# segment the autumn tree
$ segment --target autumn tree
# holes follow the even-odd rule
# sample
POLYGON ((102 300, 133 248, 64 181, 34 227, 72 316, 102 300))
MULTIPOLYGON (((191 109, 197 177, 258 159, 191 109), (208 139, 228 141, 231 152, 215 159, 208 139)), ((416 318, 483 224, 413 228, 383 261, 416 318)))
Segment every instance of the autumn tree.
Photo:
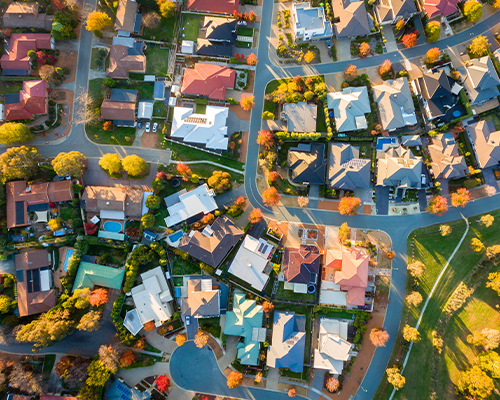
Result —
POLYGON ((418 36, 416 32, 410 32, 412 33, 405 34, 402 38, 402 42, 406 48, 410 48, 415 46, 417 44, 417 40, 418 36))
POLYGON ((16 304, 13 300, 13 299, 6 295, 0 295, 0 313, 5 314, 11 312, 15 307, 16 309, 16 304))
POLYGON ((186 341, 186 336, 183 334, 178 334, 175 339, 176 343, 178 346, 182 346, 186 341))
POLYGON ((160 393, 164 393, 169 389, 170 385, 170 379, 165 375, 161 375, 157 378, 156 382, 156 386, 160 393))
POLYGON ((466 17, 469 22, 474 22, 480 19, 483 13, 483 8, 481 4, 481 3, 476 0, 468 0, 464 3, 463 10, 464 16, 466 17))
POLYGON ((350 80, 356 78, 358 74, 357 68, 355 65, 351 64, 349 64, 349 65, 344 71, 344 73, 345 79, 350 80))
POLYGON ((103 155, 99 161, 99 166, 106 171, 109 175, 115 174, 121 172, 122 168, 122 162, 120 158, 117 154, 113 153, 108 153, 103 155))
POLYGON ((431 43, 436 42, 440 37, 441 26, 439 21, 431 21, 426 25, 425 30, 425 32, 427 36, 428 41, 431 43))
POLYGON ((89 311, 89 312, 83 315, 80 320, 76 328, 79 330, 90 332, 97 330, 101 327, 101 313, 97 311, 89 311))
POLYGON ((120 364, 119 359, 120 361, 120 353, 118 349, 115 345, 101 345, 98 352, 99 355, 99 359, 107 369, 114 373, 118 370, 120 364))
POLYGON ((440 231, 442 236, 445 237, 451 234, 452 230, 452 229, 449 225, 443 224, 444 225, 440 225, 440 231))
POLYGON ((385 347, 385 346, 389 339, 389 335, 387 331, 380 327, 376 327, 371 330, 369 336, 370 340, 375 347, 385 347))
POLYGON ((62 176, 68 175, 72 177, 78 178, 82 176, 86 165, 87 159, 83 154, 77 151, 71 151, 67 153, 62 152, 57 155, 52 161, 51 163, 54 170, 57 175, 62 176))
POLYGON ((160 0, 159 2, 158 0, 160 14, 164 17, 164 18, 169 19, 173 18, 175 16, 176 8, 175 2, 168 0, 160 0))
POLYGON ((486 254, 487 256, 490 260, 494 258, 500 254, 500 245, 493 245, 486 248, 486 254))
POLYGON ((296 395, 296 389, 294 387, 290 387, 288 391, 288 396, 291 397, 295 397, 296 395))
POLYGON ((240 101, 240 105, 242 109, 246 111, 250 111, 254 106, 255 105, 254 100, 254 96, 246 94, 243 94, 241 97, 240 101))
POLYGON ((304 55, 304 61, 309 64, 310 63, 316 58, 316 53, 310 50, 304 55))
POLYGON ((395 367, 386 369, 387 377, 387 381, 397 390, 399 390, 403 388, 406 382, 405 377, 402 376, 398 367, 394 366, 395 367))
POLYGON ((340 385, 339 381, 333 376, 332 376, 328 378, 325 385, 327 389, 330 393, 334 393, 335 392, 339 389, 340 385))
POLYGON ((176 168, 177 172, 184 176, 191 176, 192 174, 192 172, 189 166, 183 163, 178 163, 176 166, 176 168))
POLYGON ((361 201, 359 198, 351 196, 351 197, 344 196, 340 201, 339 206, 339 211, 341 215, 357 215, 357 210, 360 206, 361 205, 361 201))
POLYGON ((500 345, 500 331, 496 329, 486 328, 484 328, 481 332, 485 339, 485 349, 488 351, 495 349, 500 345))
POLYGON ((249 54, 246 59, 247 64, 249 65, 256 66, 258 62, 257 57, 253 52, 249 54))
POLYGON ((140 176, 146 173, 148 168, 148 163, 140 157, 136 155, 132 154, 125 157, 122 161, 123 169, 126 171, 128 175, 133 176, 140 176))
POLYGON ((112 25, 112 21, 110 17, 106 13, 97 11, 92 11, 87 18, 86 25, 86 29, 93 32, 100 31, 105 28, 112 25))
POLYGON ((364 58, 368 56, 369 55, 371 50, 370 45, 366 42, 362 42, 359 47, 359 51, 360 57, 364 58))
POLYGON ((392 64, 390 60, 387 59, 380 65, 379 70, 379 75, 382 76, 383 76, 390 73, 392 70, 392 64))
POLYGON ((422 295, 417 291, 412 291, 411 293, 406 296, 406 300, 410 307, 418 307, 421 303, 423 300, 422 295))
POLYGON ((301 196, 297 198, 297 202, 299 206, 299 207, 304 208, 308 206, 309 202, 309 198, 304 196, 301 196))
POLYGON ((496 379, 500 378, 500 355, 494 351, 490 351, 485 353, 481 353, 479 356, 479 364, 480 368, 484 371, 488 371, 491 375, 492 378, 496 379))
POLYGON ((391 250, 391 251, 386 252, 386 257, 390 260, 394 259, 396 254, 395 252, 391 250))
POLYGON ((262 130, 258 132, 257 144, 258 144, 264 147, 269 150, 272 149, 275 145, 274 136, 271 131, 267 130, 262 130))
POLYGON ((121 356, 119 361, 120 363, 120 368, 128 367, 129 366, 133 364, 135 360, 135 354, 130 350, 126 350, 121 356))
POLYGON ((28 126, 22 123, 12 122, 7 122, 0 126, 0 144, 10 145, 14 143, 22 143, 33 139, 34 135, 28 126))
POLYGON ((263 217, 263 214, 260 208, 254 208, 250 214, 249 215, 249 219, 252 224, 255 224, 261 221, 263 217))
POLYGON ((109 299, 108 298, 108 290, 104 288, 96 288, 92 293, 89 298, 90 305, 94 307, 98 307, 107 303, 109 299))
POLYGON ((471 200, 471 196, 468 190, 464 188, 459 188, 456 192, 452 193, 451 198, 451 202, 452 206, 457 207, 465 207, 470 200, 471 200))
POLYGON ((45 81, 49 83, 56 83, 59 78, 58 74, 57 74, 54 66, 53 65, 45 64, 47 65, 42 65, 39 70, 39 76, 45 81))
POLYGON ((472 58, 479 58, 484 56, 488 54, 490 45, 487 38, 482 35, 480 35, 475 38, 472 41, 468 48, 468 50, 472 58))
POLYGON ((231 189, 231 175, 227 172, 217 171, 213 171, 212 176, 208 179, 207 183, 215 192, 219 194, 231 189))
POLYGON ((432 342, 433 346, 440 355, 441 353, 444 342, 442 338, 438 332, 434 330, 433 332, 432 330, 432 342))
POLYGON ((419 333, 417 329, 408 325, 405 325, 403 329, 403 339, 409 342, 419 342, 421 338, 419 333))
POLYGON ((196 333, 194 341, 195 345, 199 348, 203 348, 208 342, 208 334, 203 331, 200 330, 196 333))
POLYGON ((408 263, 408 268, 407 268, 410 275, 417 279, 421 277, 425 271, 425 265, 421 262, 417 260, 409 264, 408 263))
POLYGON ((161 203, 161 199, 159 196, 152 194, 153 195, 149 195, 146 200, 146 207, 147 207, 154 210, 160 208, 161 203))
POLYGON ((274 305, 269 301, 265 300, 262 305, 263 312, 267 315, 273 311, 274 309, 274 305))
POLYGON ((155 222, 155 218, 153 214, 147 213, 141 216, 141 223, 144 228, 147 229, 153 227, 153 226, 155 222))
POLYGON ((441 56, 441 51, 439 50, 440 49, 436 47, 428 50, 426 54, 426 63, 431 64, 432 64, 439 60, 441 56))
MULTIPOLYGON (((86 381, 86 385, 89 386, 101 387, 105 385, 105 384, 111 376, 112 370, 105 365, 101 359, 96 359, 91 362, 87 369, 88 375, 86 381)), ((119 365, 119 358, 117 361, 117 365, 119 365)), ((114 370, 116 371, 118 367, 114 370)))
POLYGON ((479 220, 481 225, 482 225, 485 227, 489 227, 493 224, 494 220, 494 218, 492 215, 489 214, 481 216, 480 220, 479 220))
POLYGON ((241 385, 243 381, 243 377, 241 373, 236 371, 231 371, 227 378, 227 384, 230 389, 235 388, 241 385))
POLYGON ((46 393, 47 387, 45 383, 43 382, 43 378, 41 374, 38 374, 29 369, 28 370, 29 365, 24 365, 20 363, 15 363, 13 366, 9 376, 9 383, 12 388, 19 389, 29 394, 38 396, 42 395, 46 393))
POLYGON ((71 365, 64 374, 64 385, 72 389, 77 389, 83 386, 87 377, 87 369, 89 365, 89 362, 80 358, 75 359, 77 360, 72 361, 71 365))
POLYGON ((457 383, 457 388, 459 392, 471 399, 485 399, 491 394, 494 388, 494 381, 477 365, 474 366, 465 371, 462 372, 457 383))
POLYGON ((471 240, 470 246, 473 251, 477 253, 481 253, 485 251, 486 249, 484 245, 481 240, 476 237, 472 239, 471 240))
POLYGON ((428 203, 428 207, 426 208, 426 212, 437 215, 442 216, 448 211, 447 199, 442 196, 438 195, 433 195, 430 199, 428 203))
POLYGON ((53 218, 49 220, 47 224, 48 224, 51 230, 51 231, 55 231, 60 229, 61 227, 61 219, 59 218, 53 218))
POLYGON ((151 28, 149 29, 155 28, 159 25, 161 21, 161 17, 155 12, 151 11, 143 15, 142 20, 141 19, 141 24, 147 28, 151 28))
POLYGON ((281 196, 277 191, 275 187, 270 187, 270 188, 266 190, 262 193, 262 197, 264 202, 267 206, 275 206, 279 203, 281 196))

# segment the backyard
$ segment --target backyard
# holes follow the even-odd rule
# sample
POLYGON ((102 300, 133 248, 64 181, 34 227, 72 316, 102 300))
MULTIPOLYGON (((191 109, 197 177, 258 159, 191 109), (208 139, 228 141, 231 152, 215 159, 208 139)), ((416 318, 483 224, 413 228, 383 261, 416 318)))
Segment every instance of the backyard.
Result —
POLYGON ((160 41, 173 42, 175 34, 175 30, 177 25, 176 20, 178 18, 177 15, 172 18, 168 19, 162 17, 160 23, 156 27, 152 28, 144 28, 144 39, 155 40, 160 41))
POLYGON ((296 293, 292 290, 288 290, 284 288, 284 282, 279 282, 278 290, 275 297, 278 302, 280 299, 285 300, 289 300, 303 302, 311 302, 311 303, 316 301, 316 293, 310 293, 304 294, 300 293, 296 293))
POLYGON ((177 258, 173 260, 172 265, 172 273, 174 276, 177 275, 187 275, 198 274, 200 273, 200 269, 199 265, 188 260, 183 260, 179 258, 177 258))
POLYGON ((182 20, 182 33, 181 35, 183 40, 194 41, 195 43, 198 37, 200 26, 203 21, 203 17, 192 15, 184 14, 182 20))
POLYGON ((153 47, 149 47, 146 52, 147 52, 147 59, 146 74, 149 74, 157 76, 166 76, 168 73, 169 49, 165 48, 153 47))

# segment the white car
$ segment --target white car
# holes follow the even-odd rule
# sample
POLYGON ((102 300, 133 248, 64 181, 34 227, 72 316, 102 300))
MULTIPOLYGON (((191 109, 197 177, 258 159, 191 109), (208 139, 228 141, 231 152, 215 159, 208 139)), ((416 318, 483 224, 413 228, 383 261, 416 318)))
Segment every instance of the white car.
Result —
POLYGON ((159 124, 156 122, 153 124, 152 132, 155 133, 157 132, 157 128, 159 124))
POLYGON ((151 126, 150 122, 147 122, 146 124, 146 128, 145 128, 147 133, 151 132, 150 131, 151 126))
POLYGON ((189 326, 190 324, 190 316, 186 316, 185 319, 186 326, 189 326))

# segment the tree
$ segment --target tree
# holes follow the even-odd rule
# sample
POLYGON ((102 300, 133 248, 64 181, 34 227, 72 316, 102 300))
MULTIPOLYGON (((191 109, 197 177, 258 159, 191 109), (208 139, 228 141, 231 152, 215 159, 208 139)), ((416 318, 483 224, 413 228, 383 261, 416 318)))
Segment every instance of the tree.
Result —
POLYGON ((78 178, 83 175, 87 159, 83 154, 77 151, 71 151, 67 153, 62 152, 57 155, 51 163, 53 168, 57 175, 62 176, 68 175, 72 177, 78 178))
POLYGON ((156 382, 156 386, 158 390, 162 393, 164 393, 169 389, 170 385, 170 379, 165 375, 161 375, 157 378, 156 382))
POLYGON ((112 131, 113 129, 113 122, 111 121, 104 121, 103 125, 103 129, 106 131, 112 131))
POLYGON ((480 347, 484 347, 486 344, 486 338, 481 332, 477 331, 473 331, 472 333, 468 335, 466 339, 468 343, 474 345, 472 346, 480 347))
POLYGON ((419 333, 417 329, 407 325, 403 328, 403 339, 409 342, 419 342, 421 338, 419 333))
POLYGON ((73 364, 73 360, 72 357, 68 356, 63 356, 56 365, 54 369, 55 374, 61 377, 64 376, 73 364))
POLYGON ((359 198, 351 196, 351 197, 344 196, 340 201, 339 206, 339 211, 341 215, 357 215, 357 211, 356 210, 360 207, 361 203, 361 201, 359 198))
POLYGON ((465 16, 469 22, 474 22, 480 19, 483 13, 483 8, 481 4, 476 0, 467 0, 464 4, 463 11, 465 16))
POLYGON ((48 221, 49 228, 50 226, 51 231, 55 231, 59 229, 60 229, 61 225, 61 219, 59 218, 53 218, 48 221))
POLYGON ((497 348, 500 344, 500 331, 495 329, 486 328, 481 331, 481 333, 485 338, 485 347, 487 351, 497 348))
POLYGON ((231 175, 227 172, 217 171, 213 171, 212 175, 207 182, 210 187, 213 188, 216 193, 222 193, 227 190, 231 189, 231 175))
POLYGON ((359 49, 360 57, 364 58, 368 56, 369 55, 371 50, 370 45, 366 42, 362 42, 359 47, 359 49))
POLYGON ((148 213, 141 216, 141 223, 144 228, 146 229, 150 228, 154 225, 155 221, 155 218, 153 214, 148 213))
POLYGON ((327 379, 326 384, 325 384, 327 389, 330 393, 334 393, 335 392, 339 389, 340 385, 339 381, 333 376, 332 376, 327 379))
POLYGON ((316 58, 316 53, 310 50, 304 55, 304 61, 309 64, 311 62, 316 58))
POLYGON ((428 207, 426 208, 426 212, 427 212, 441 216, 443 216, 447 211, 448 210, 447 199, 439 195, 435 195, 430 198, 430 199, 428 203, 428 207))
POLYGON ((385 347, 386 344, 390 337, 387 331, 382 328, 378 327, 371 329, 369 336, 370 340, 375 347, 385 347))
POLYGON ((109 299, 108 298, 108 290, 104 288, 96 288, 92 293, 89 298, 90 305, 94 307, 98 307, 107 303, 109 299))
POLYGON ((123 168, 127 173, 128 175, 133 176, 140 176, 146 173, 148 169, 148 165, 145 160, 136 155, 128 155, 122 160, 122 164, 123 168))
POLYGON ((477 58, 482 57, 488 54, 489 48, 489 44, 488 40, 485 36, 481 35, 472 40, 472 41, 468 48, 469 53, 472 58, 477 58))
POLYGON ((262 196, 264 203, 268 206, 274 206, 278 204, 280 200, 281 196, 277 191, 275 187, 271 187, 263 192, 262 196))
POLYGON ((241 385, 243 381, 243 377, 241 373, 236 371, 231 371, 227 378, 227 384, 230 389, 235 388, 241 385))
POLYGON ((235 200, 234 205, 235 206, 241 209, 243 209, 246 205, 246 198, 244 196, 240 196, 235 200))
POLYGON ((250 214, 249 215, 249 219, 252 224, 255 224, 261 221, 263 217, 263 214, 260 208, 254 208, 250 214))
POLYGON ((8 148, 4 153, 0 155, 0 173, 3 183, 13 180, 18 180, 31 179, 39 170, 38 164, 41 159, 37 149, 34 147, 23 146, 19 147, 8 148))
POLYGON ((470 200, 471 200, 471 196, 468 190, 464 188, 459 188, 456 192, 452 193, 451 198, 451 200, 452 206, 457 207, 465 207, 470 200))
POLYGON ((10 312, 15 304, 13 304, 13 301, 9 296, 5 295, 0 295, 0 313, 5 314, 10 312))
POLYGON ((254 100, 254 96, 246 94, 243 94, 241 97, 240 101, 240 105, 242 109, 246 111, 250 111, 254 106, 255 105, 254 100))
POLYGON ((388 368, 386 371, 387 375, 387 379, 390 384, 393 385, 396 390, 399 390, 403 388, 405 384, 405 377, 401 376, 400 369, 396 367, 392 367, 394 368, 388 368))
POLYGON ((268 181, 272 183, 273 182, 275 182, 281 179, 281 178, 280 174, 276 171, 270 171, 268 177, 268 181))
POLYGON ((103 155, 99 161, 99 166, 106 171, 110 175, 118 173, 122 170, 122 162, 118 155, 114 153, 108 153, 103 155))
POLYGON ((492 215, 489 214, 481 216, 480 220, 480 224, 486 227, 490 227, 493 223, 494 222, 494 218, 492 215))
POLYGON ((152 194, 153 195, 149 195, 146 200, 146 206, 149 208, 154 210, 160 208, 160 204, 161 200, 159 196, 152 194))
POLYGON ((196 333, 194 341, 195 345, 199 348, 203 348, 208 342, 208 334, 203 331, 200 330, 196 333))
POLYGON ((472 238, 471 241, 470 246, 473 251, 477 253, 481 253, 487 249, 485 247, 481 240, 477 238, 472 238))
POLYGON ((275 119, 275 115, 272 112, 268 111, 264 111, 262 114, 262 119, 267 120, 273 120, 275 119))
POLYGON ((178 346, 182 346, 185 342, 186 340, 186 336, 183 334, 178 334, 175 339, 176 343, 178 346))
POLYGON ((408 271, 413 277, 418 279, 422 276, 425 271, 425 267, 423 263, 417 260, 408 265, 408 271))
POLYGON ((258 62, 257 57, 254 53, 250 53, 247 57, 247 59, 246 60, 248 65, 252 65, 253 66, 257 65, 258 62))
POLYGON ((43 381, 41 374, 36 374, 32 371, 25 368, 28 368, 19 363, 14 364, 9 376, 9 382, 11 387, 22 390, 24 392, 34 395, 42 395, 46 392, 47 388, 43 381))
POLYGON ((97 311, 89 311, 89 312, 83 315, 79 322, 76 329, 91 332, 96 330, 100 328, 101 326, 101 313, 97 311))
POLYGON ((414 47, 417 44, 417 40, 418 36, 416 32, 412 32, 407 34, 406 34, 402 37, 402 41, 405 47, 408 48, 414 47))
POLYGON ((97 11, 93 11, 88 15, 86 23, 86 29, 93 32, 100 31, 106 27, 111 26, 112 22, 110 17, 106 13, 97 11))
POLYGON ((104 386, 104 385, 111 376, 112 372, 100 359, 92 361, 88 367, 87 372, 88 370, 88 376, 86 380, 86 384, 90 386, 95 386, 100 387, 104 386))
POLYGON ((265 300, 262 305, 263 312, 267 315, 273 311, 274 309, 274 305, 269 301, 265 300))
POLYGON ((442 236, 444 237, 450 235, 452 231, 452 228, 448 225, 443 225, 445 224, 441 225, 440 226, 440 231, 442 236))
POLYGON ((22 143, 33 139, 34 135, 28 126, 22 123, 12 122, 7 122, 0 126, 0 143, 2 144, 9 145, 15 143, 22 143))
POLYGON ((500 255, 500 245, 494 245, 487 247, 486 252, 487 257, 491 260, 491 259, 495 258, 499 253, 500 255))
POLYGON ((175 15, 176 10, 176 6, 174 2, 169 0, 161 0, 157 2, 159 3, 159 9, 160 13, 164 18, 169 19, 173 18, 175 15))
POLYGON ((339 227, 338 238, 340 242, 343 242, 347 240, 350 240, 351 236, 351 230, 346 221, 339 227))
POLYGON ((133 364, 135 360, 135 354, 130 350, 126 350, 122 355, 120 358, 120 368, 128 367, 129 366, 133 364))
POLYGON ((288 391, 288 396, 291 397, 295 397, 296 395, 296 389, 294 387, 290 387, 288 391))
POLYGON ((299 206, 299 207, 304 208, 308 206, 309 202, 309 198, 304 196, 300 196, 299 198, 298 196, 297 202, 299 206))
POLYGON ((431 64, 432 64, 439 60, 441 56, 441 51, 436 47, 437 48, 432 48, 427 51, 426 56, 426 63, 431 64))
POLYGON ((438 354, 441 354, 443 345, 444 343, 443 339, 441 337, 438 332, 434 330, 433 332, 432 330, 432 341, 433 347, 437 350, 438 354))
POLYGON ((41 66, 39 70, 39 76, 45 81, 49 83, 53 83, 57 81, 59 78, 58 74, 57 74, 54 66, 52 65, 47 64, 42 66, 41 66))
POLYGON ((394 259, 396 254, 395 253, 394 251, 389 251, 386 253, 386 257, 390 260, 394 259))
POLYGON ((152 184, 151 185, 155 193, 159 193, 160 192, 165 188, 165 184, 163 180, 158 178, 155 178, 152 182, 152 184))
POLYGON ((379 75, 382 76, 388 74, 392 71, 392 64, 390 60, 387 59, 380 65, 379 70, 379 75))
POLYGON ((73 361, 71 366, 66 372, 64 376, 64 381, 65 385, 69 386, 70 388, 77 389, 83 386, 87 377, 87 369, 90 363, 88 361, 78 358, 73 361))
POLYGON ((458 390, 469 398, 474 399, 485 399, 491 394, 494 388, 494 381, 478 366, 476 365, 461 373, 457 385, 458 390))
POLYGON ((115 345, 101 345, 98 352, 99 354, 99 358, 103 365, 113 373, 115 373, 118 369, 120 364, 119 361, 120 357, 120 353, 115 345))
POLYGON ((421 303, 423 300, 422 296, 419 292, 415 291, 413 291, 408 295, 406 296, 406 300, 409 305, 410 306, 414 307, 418 307, 421 303))
POLYGON ((184 176, 191 176, 192 174, 190 167, 183 163, 178 163, 176 167, 178 173, 179 173, 184 176))
POLYGON ((143 26, 150 29, 155 28, 160 24, 161 18, 156 12, 152 11, 151 11, 143 15, 141 22, 143 26))
POLYGON ((144 324, 144 330, 147 332, 151 332, 155 329, 155 325, 154 321, 149 321, 144 324))
POLYGON ((425 32, 427 36, 428 40, 428 41, 432 43, 437 41, 440 37, 440 31, 441 29, 439 21, 430 21, 427 25, 425 29, 425 32))
POLYGON ((357 68, 355 65, 351 64, 349 64, 349 65, 344 71, 344 75, 347 80, 350 80, 356 78, 358 74, 357 68))
POLYGON ((490 372, 492 378, 496 379, 500 378, 500 356, 496 351, 491 351, 486 353, 481 353, 479 356, 479 365, 482 370, 490 372))
POLYGON ((274 137, 274 136, 271 131, 266 130, 262 130, 258 132, 257 144, 258 144, 264 147, 269 150, 275 146, 274 137))

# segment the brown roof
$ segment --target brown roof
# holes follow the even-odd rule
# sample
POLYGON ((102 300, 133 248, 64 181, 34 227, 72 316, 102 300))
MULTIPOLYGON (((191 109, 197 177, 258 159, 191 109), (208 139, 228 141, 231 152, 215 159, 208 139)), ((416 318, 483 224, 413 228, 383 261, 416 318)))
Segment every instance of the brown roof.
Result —
POLYGON ((44 13, 39 13, 39 7, 38 3, 33 3, 13 2, 8 7, 3 17, 3 24, 4 28, 32 28, 43 29, 49 31, 51 30, 54 19, 53 15, 48 15, 44 13))
POLYGON ((183 300, 183 304, 182 311, 183 315, 188 315, 196 318, 201 317, 208 317, 218 315, 220 314, 220 295, 219 288, 213 285, 213 281, 210 279, 192 279, 188 281, 188 297, 183 300), (206 285, 207 287, 201 288, 206 285))
POLYGON ((106 72, 106 76, 108 77, 120 79, 127 79, 129 72, 146 73, 146 59, 145 55, 137 54, 129 54, 129 49, 127 46, 119 45, 114 45, 111 49, 109 59, 109 67, 106 72))
POLYGON ((127 187, 113 187, 91 186, 86 186, 82 198, 85 202, 85 208, 87 212, 91 212, 98 213, 102 210, 117 211, 124 211, 126 217, 140 217, 142 213, 142 206, 144 191, 140 189, 134 189, 127 187))
POLYGON ((135 121, 135 117, 136 103, 120 101, 113 101, 109 99, 104 99, 101 106, 101 119, 112 120, 135 121))
POLYGON ((7 225, 8 229, 19 226, 24 226, 28 224, 28 215, 27 210, 28 206, 38 204, 56 203, 66 201, 73 199, 74 195, 72 188, 72 182, 69 180, 62 180, 64 181, 37 183, 27 187, 27 181, 21 181, 7 182, 6 187, 7 213, 7 225))
POLYGON ((193 69, 188 68, 184 70, 184 75, 181 92, 185 94, 198 95, 202 95, 212 99, 224 100, 227 88, 234 88, 236 74, 235 70, 229 69, 225 66, 197 63, 193 69))
POLYGON ((16 274, 18 279, 17 284, 17 295, 19 315, 22 316, 37 314, 45 312, 56 305, 56 294, 53 289, 44 291, 40 291, 40 268, 48 268, 51 275, 52 262, 49 258, 49 254, 47 250, 34 250, 15 255, 16 274), (31 280, 28 278, 27 271, 32 271, 36 270, 33 275, 31 280), (34 283, 38 280, 38 286, 34 283), (34 278, 38 275, 38 279, 34 278), (22 277, 22 281, 18 278, 22 277))
POLYGON ((9 41, 10 52, 1 56, 0 63, 2 69, 22 69, 29 70, 31 69, 28 55, 27 57, 28 51, 32 50, 36 51, 40 49, 52 49, 52 38, 50 33, 32 33, 24 34, 12 34, 9 41))
POLYGON ((485 121, 483 120, 476 123, 468 125, 466 129, 470 138, 480 167, 484 168, 496 166, 500 161, 500 131, 497 131, 492 121, 485 121))
POLYGON ((221 263, 224 258, 243 236, 244 232, 232 223, 227 217, 223 216, 216 219, 211 226, 207 226, 203 232, 197 231, 192 231, 190 235, 182 237, 179 248, 189 254, 193 257, 215 268, 221 263))
POLYGON ((130 32, 134 32, 134 28, 135 18, 138 8, 138 3, 134 0, 119 0, 118 8, 116 13, 115 28, 117 30, 127 31, 130 32))
POLYGON ((307 284, 311 282, 311 274, 319 274, 321 254, 317 246, 313 245, 301 245, 300 248, 285 248, 283 266, 284 276, 286 282, 307 284))
POLYGON ((453 137, 452 133, 449 132, 445 134, 438 135, 432 140, 432 144, 428 146, 428 148, 432 161, 432 171, 435 179, 456 179, 464 177, 468 172, 467 165, 464 156, 460 155, 455 139, 453 137))
POLYGON ((192 11, 201 11, 217 13, 221 13, 230 14, 234 11, 238 11, 239 5, 239 0, 188 0, 187 8, 192 11))

